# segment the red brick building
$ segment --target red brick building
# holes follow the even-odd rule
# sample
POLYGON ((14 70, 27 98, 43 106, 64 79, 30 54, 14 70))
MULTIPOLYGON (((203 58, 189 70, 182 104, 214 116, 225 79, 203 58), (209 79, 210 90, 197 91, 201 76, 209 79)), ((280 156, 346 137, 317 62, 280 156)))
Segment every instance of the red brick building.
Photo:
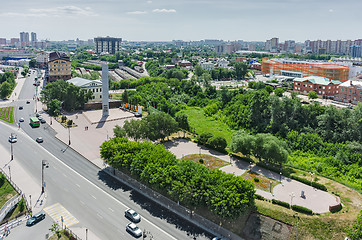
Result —
POLYGON ((338 95, 338 91, 339 91, 338 87, 342 82, 335 80, 331 80, 327 78, 316 76, 309 76, 311 77, 297 78, 294 79, 294 83, 293 90, 301 93, 306 94, 311 91, 315 91, 317 94, 321 96, 330 98, 338 95))
POLYGON ((339 85, 339 93, 336 100, 347 103, 357 104, 358 102, 362 102, 362 81, 357 81, 349 80, 339 85))

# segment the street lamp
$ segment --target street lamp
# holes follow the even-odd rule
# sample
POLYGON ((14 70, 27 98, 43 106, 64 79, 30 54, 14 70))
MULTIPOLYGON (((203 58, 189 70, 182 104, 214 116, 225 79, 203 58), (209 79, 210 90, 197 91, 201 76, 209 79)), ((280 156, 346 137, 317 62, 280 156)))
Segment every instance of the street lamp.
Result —
POLYGON ((296 240, 298 240, 298 226, 299 220, 300 218, 298 214, 297 213, 292 216, 297 219, 296 232, 296 240))
POLYGON ((314 173, 310 172, 309 173, 311 176, 311 185, 313 188, 313 177, 314 173))
POLYGON ((291 198, 291 207, 292 205, 292 201, 295 196, 294 192, 293 192, 290 194, 289 195, 291 198))
POLYGON ((42 192, 41 192, 43 195, 44 191, 44 184, 45 186, 44 177, 44 167, 48 168, 49 167, 49 163, 45 160, 42 160, 42 177, 41 181, 42 187, 42 192))
POLYGON ((13 159, 13 142, 11 140, 11 162, 13 159))
POLYGON ((68 129, 69 141, 69 145, 71 145, 70 134, 70 125, 68 125, 68 129))
POLYGON ((280 181, 283 187, 282 178, 282 172, 280 172, 280 181))
POLYGON ((11 176, 10 165, 8 165, 9 173, 9 177, 11 181, 11 176))
POLYGON ((32 212, 32 208, 31 199, 31 195, 29 195, 30 208, 30 212, 32 212))

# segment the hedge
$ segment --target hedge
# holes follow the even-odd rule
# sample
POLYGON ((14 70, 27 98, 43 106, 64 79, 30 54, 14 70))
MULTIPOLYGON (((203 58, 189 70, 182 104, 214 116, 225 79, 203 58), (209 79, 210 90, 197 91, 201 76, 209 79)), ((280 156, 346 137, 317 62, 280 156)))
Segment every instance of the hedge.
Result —
POLYGON ((275 204, 288 208, 290 208, 290 204, 286 202, 277 200, 276 199, 272 199, 272 203, 275 204))
POLYGON ((269 163, 268 165, 263 162, 257 162, 256 165, 263 168, 279 173, 280 172, 280 168, 275 166, 274 165, 269 163))
POLYGON ((267 199, 260 195, 256 194, 255 193, 255 197, 256 199, 266 201, 267 199))
POLYGON ((290 178, 291 178, 298 181, 308 185, 324 191, 327 191, 327 187, 325 185, 315 182, 313 182, 309 180, 295 176, 296 175, 291 175, 290 178))
POLYGON ((300 206, 296 205, 292 205, 292 208, 293 210, 298 212, 307 214, 312 215, 313 213, 313 211, 307 208, 300 206))

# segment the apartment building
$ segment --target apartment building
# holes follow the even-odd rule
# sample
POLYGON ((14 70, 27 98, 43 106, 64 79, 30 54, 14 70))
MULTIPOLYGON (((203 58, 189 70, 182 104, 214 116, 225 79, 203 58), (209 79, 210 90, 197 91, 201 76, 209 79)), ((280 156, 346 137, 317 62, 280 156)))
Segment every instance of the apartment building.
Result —
POLYGON ((62 52, 51 52, 49 55, 48 67, 46 77, 49 82, 55 81, 60 79, 67 80, 71 78, 71 62, 69 57, 66 53, 62 52))
POLYGON ((350 80, 347 81, 339 85, 339 93, 336 100, 347 103, 357 104, 358 102, 362 102, 362 81, 350 80))
POLYGON ((309 77, 300 78, 296 78, 295 77, 294 82, 293 90, 304 94, 308 94, 310 91, 314 91, 319 95, 324 97, 333 98, 338 95, 338 87, 342 82, 322 77, 316 76, 311 76, 309 77))
POLYGON ((104 53, 115 54, 116 52, 121 50, 121 46, 122 38, 104 37, 98 37, 94 39, 96 49, 96 53, 99 54, 104 53))

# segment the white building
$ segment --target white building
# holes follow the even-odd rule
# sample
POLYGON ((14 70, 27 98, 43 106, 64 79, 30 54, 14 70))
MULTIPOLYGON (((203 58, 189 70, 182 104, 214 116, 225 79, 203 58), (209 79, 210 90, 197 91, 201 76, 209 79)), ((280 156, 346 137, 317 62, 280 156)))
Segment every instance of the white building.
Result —
POLYGON ((93 95, 92 99, 88 101, 91 102, 101 102, 102 100, 102 81, 100 80, 90 80, 77 77, 75 78, 73 78, 66 81, 69 83, 71 83, 83 89, 88 92, 88 91, 92 91, 93 95))
POLYGON ((208 70, 212 70, 214 67, 214 63, 206 61, 207 62, 200 62, 199 64, 203 69, 208 70))
POLYGON ((218 66, 218 67, 225 68, 229 65, 229 61, 225 60, 227 59, 221 58, 219 59, 218 59, 216 63, 218 66))

